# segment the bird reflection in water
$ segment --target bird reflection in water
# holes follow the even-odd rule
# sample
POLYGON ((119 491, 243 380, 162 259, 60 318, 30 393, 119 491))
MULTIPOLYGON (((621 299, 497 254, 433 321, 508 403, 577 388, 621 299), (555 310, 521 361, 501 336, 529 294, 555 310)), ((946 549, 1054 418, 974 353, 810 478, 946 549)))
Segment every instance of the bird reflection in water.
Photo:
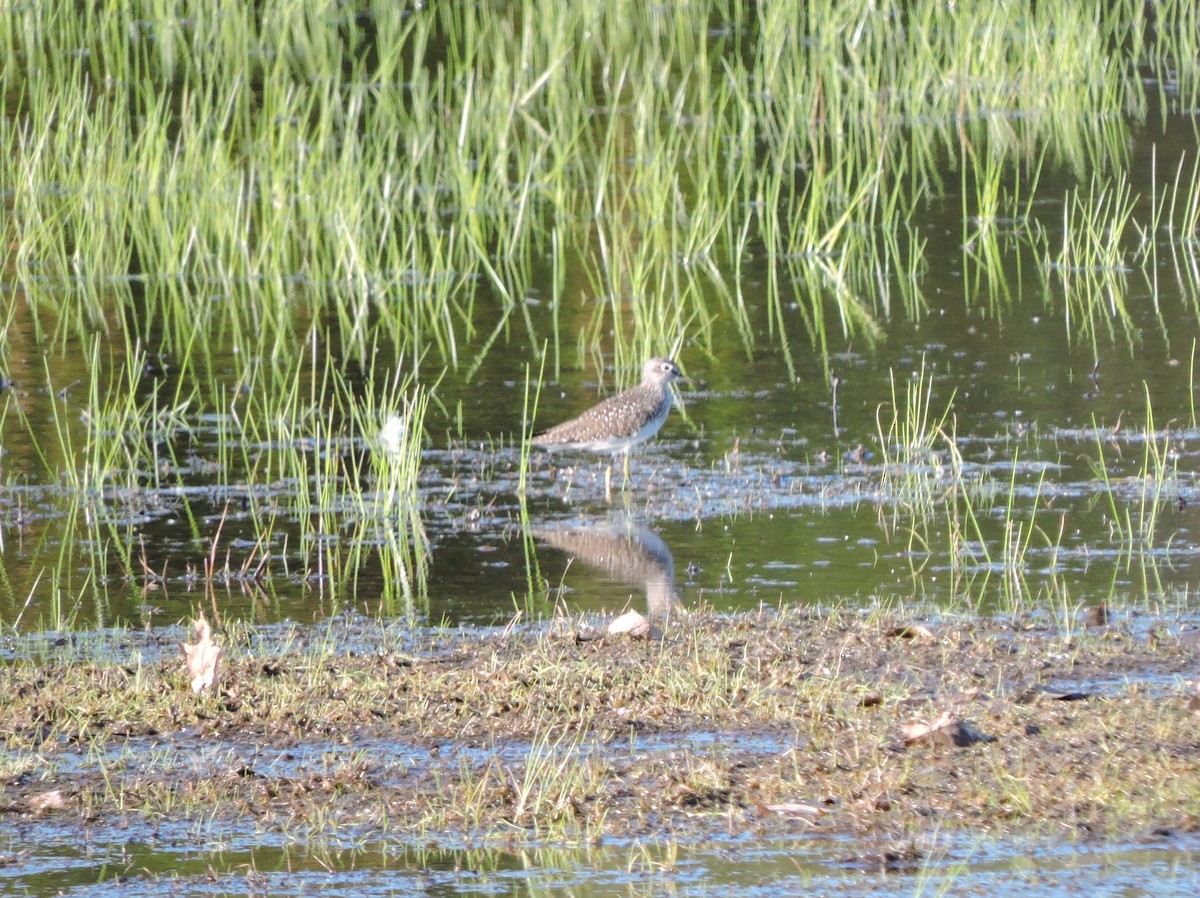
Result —
POLYGON ((533 528, 534 539, 560 550, 605 574, 613 580, 645 588, 648 618, 664 618, 679 607, 679 599, 675 590, 674 563, 672 554, 662 539, 654 532, 632 520, 607 518, 585 525, 533 528))

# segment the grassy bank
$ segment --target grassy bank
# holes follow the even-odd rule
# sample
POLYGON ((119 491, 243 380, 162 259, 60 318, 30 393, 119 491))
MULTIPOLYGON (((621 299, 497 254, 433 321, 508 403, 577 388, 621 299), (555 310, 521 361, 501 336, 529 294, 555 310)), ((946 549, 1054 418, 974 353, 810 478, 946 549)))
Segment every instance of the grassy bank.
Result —
POLYGON ((662 641, 589 640, 578 622, 560 621, 547 630, 413 635, 365 621, 344 620, 322 629, 256 632, 239 627, 219 638, 227 645, 218 694, 192 696, 170 640, 151 634, 108 634, 85 642, 27 643, 0 672, 8 705, 0 802, 23 814, 38 794, 62 790, 61 825, 81 825, 119 818, 246 822, 294 833, 379 832, 559 842, 668 833, 692 838, 724 832, 809 830, 902 835, 935 827, 968 827, 1082 838, 1194 827, 1200 808, 1191 756, 1194 699, 1180 679, 1194 668, 1195 640, 1169 618, 1110 608, 1047 626, 1035 620, 929 619, 894 608, 868 614, 793 610, 727 618, 696 615, 671 623, 662 641), (955 724, 923 739, 913 728, 945 716, 955 724))

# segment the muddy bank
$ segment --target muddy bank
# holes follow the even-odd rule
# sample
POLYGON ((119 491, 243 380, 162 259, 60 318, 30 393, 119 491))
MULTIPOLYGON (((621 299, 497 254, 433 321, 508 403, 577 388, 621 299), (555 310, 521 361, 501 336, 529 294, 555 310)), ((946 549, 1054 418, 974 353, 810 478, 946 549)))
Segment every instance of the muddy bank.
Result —
POLYGON ((12 644, 0 675, 5 717, 0 806, 10 823, 52 816, 56 826, 88 827, 120 820, 218 820, 293 833, 356 830, 450 840, 597 841, 666 834, 688 839, 744 833, 824 832, 902 837, 934 827, 1086 838, 1194 831, 1200 814, 1200 747, 1192 685, 1200 640, 1188 624, 1126 611, 1076 619, 1067 633, 1060 622, 942 618, 901 610, 814 612, 791 609, 739 616, 680 615, 666 625, 661 639, 600 639, 579 619, 498 631, 404 631, 359 618, 316 629, 229 629, 216 635, 225 651, 216 692, 192 695, 174 640, 181 632, 109 634, 12 644))

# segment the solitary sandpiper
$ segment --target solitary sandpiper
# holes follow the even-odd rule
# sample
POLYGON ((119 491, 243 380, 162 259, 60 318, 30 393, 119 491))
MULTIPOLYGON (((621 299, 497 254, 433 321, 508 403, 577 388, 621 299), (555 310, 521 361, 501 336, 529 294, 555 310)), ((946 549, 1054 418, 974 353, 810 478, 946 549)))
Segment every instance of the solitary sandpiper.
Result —
POLYGON ((639 385, 602 401, 575 418, 555 426, 532 438, 532 444, 551 450, 574 449, 612 453, 628 452, 632 447, 653 437, 660 429, 668 416, 672 403, 670 384, 679 379, 688 380, 671 359, 656 357, 646 361, 643 367, 643 379, 639 385))

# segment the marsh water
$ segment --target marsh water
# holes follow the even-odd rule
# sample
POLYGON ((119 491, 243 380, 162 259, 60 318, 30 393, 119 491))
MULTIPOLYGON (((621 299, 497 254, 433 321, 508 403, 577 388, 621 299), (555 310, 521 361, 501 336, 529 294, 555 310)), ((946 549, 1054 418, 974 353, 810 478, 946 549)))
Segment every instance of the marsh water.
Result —
POLYGON ((860 847, 837 841, 779 843, 745 840, 680 848, 653 843, 626 848, 489 850, 465 848, 416 849, 404 844, 345 844, 316 848, 269 844, 231 832, 198 837, 193 833, 164 831, 117 841, 98 839, 85 845, 47 832, 38 860, 20 872, 7 868, 0 876, 3 894, 44 894, 147 895, 171 894, 192 895, 263 894, 280 895, 481 896, 556 895, 572 896, 711 895, 717 882, 752 895, 806 894, 843 895, 983 894, 997 890, 1036 896, 1082 893, 1100 896, 1156 896, 1192 894, 1197 886, 1197 847, 1086 848, 1034 843, 1001 846, 944 837, 925 847, 935 855, 918 872, 878 860, 857 860, 850 855, 860 847), (214 877, 213 868, 243 872, 214 877))
MULTIPOLYGON (((880 288, 896 298, 876 339, 829 330, 825 356, 813 351, 798 300, 821 285, 795 283, 781 322, 793 344, 746 351, 735 341, 677 353, 694 384, 678 385, 682 403, 655 440, 633 452, 627 482, 617 458, 611 494, 604 493, 607 456, 533 454, 528 491, 519 491, 520 437, 527 376, 534 361, 522 339, 460 348, 468 363, 439 374, 436 402, 426 416, 420 475, 421 520, 429 540, 428 573, 416 596, 400 599, 369 554, 352 571, 322 572, 288 518, 261 544, 254 504, 295 494, 294 482, 254 482, 218 469, 226 426, 200 416, 159 447, 160 471, 136 470, 137 491, 120 486, 128 472, 113 469, 93 511, 107 524, 105 546, 84 529, 75 501, 45 475, 41 453, 59 453, 58 418, 83 442, 89 353, 82 341, 51 352, 41 348, 17 291, 9 331, 7 403, 18 405, 43 448, 10 425, 4 448, 2 619, 27 629, 66 618, 78 625, 178 621, 208 599, 197 574, 213 553, 234 572, 270 553, 260 578, 233 578, 217 591, 223 613, 263 622, 315 621, 347 609, 411 615, 414 622, 492 623, 522 614, 612 610, 645 602, 644 572, 615 573, 553 534, 588 531, 619 546, 654 540, 678 602, 732 610, 779 603, 921 599, 946 606, 1067 608, 1104 601, 1185 602, 1200 565, 1194 473, 1200 442, 1195 417, 1196 259, 1165 239, 1149 263, 1104 273, 1102 308, 1081 310, 1073 281, 1088 274, 1047 269, 1019 239, 1004 243, 1001 264, 982 264, 962 242, 962 200, 951 184, 945 197, 928 203, 912 228, 926 240, 927 269, 916 284, 887 283, 880 288), (898 459, 885 431, 914 395, 925 400, 927 418, 945 422, 924 451, 898 459), (955 480, 971 484, 970 512, 945 498, 955 480)), ((1176 114, 1135 127, 1128 174, 1134 194, 1149 197, 1154 183, 1195 151, 1194 120, 1176 114)), ((616 371, 549 356, 534 427, 565 419, 615 390, 616 371)), ((741 288, 754 329, 768 329, 764 259, 743 259, 741 288)), ((1034 202, 1053 245, 1071 178, 1042 177, 1034 202)), ((143 400, 172 393, 175 361, 150 344, 140 390, 143 400)), ((586 314, 586 300, 550 299, 537 289, 524 299, 535 325, 553 315, 586 314)), ((217 378, 234 371, 238 346, 218 344, 213 355, 217 378)), ((370 454, 361 440, 337 448, 347 458, 370 454)), ((248 444, 244 466, 270 447, 248 444)), ((587 292, 568 281, 564 296, 587 292)))
MULTIPOLYGON (((170 271, 136 271, 100 280, 102 320, 69 327, 88 278, 29 263, 39 276, 19 278, 15 261, 1 274, 7 305, 0 371, 0 619, 5 660, 20 655, 23 634, 130 627, 175 634, 199 610, 272 628, 366 614, 423 626, 486 627, 553 617, 703 607, 730 613, 768 605, 909 603, 961 613, 1038 615, 1069 632, 1091 607, 1168 609, 1173 621, 1191 625, 1200 566, 1200 428, 1196 416, 1200 254, 1155 215, 1174 177, 1189 191, 1198 147, 1195 112, 1156 82, 1143 116, 1120 116, 1121 146, 1105 164, 1120 173, 1139 227, 1125 229, 1116 265, 1047 264, 1091 172, 1054 155, 1029 183, 1013 165, 1010 188, 1028 193, 1028 220, 997 219, 986 240, 976 234, 974 186, 949 157, 896 240, 921 246, 910 269, 888 255, 864 276, 823 255, 783 262, 754 238, 732 259, 674 258, 672 277, 638 289, 667 296, 685 279, 697 312, 653 350, 672 353, 689 377, 663 430, 628 461, 569 454, 523 456, 523 435, 573 415, 637 377, 613 330, 631 322, 626 308, 587 346, 606 300, 579 255, 539 253, 514 304, 499 278, 474 273, 453 362, 433 348, 414 353, 378 340, 365 357, 336 357, 346 334, 378 323, 317 316, 296 329, 305 343, 283 362, 222 318, 223 288, 170 271), (262 392, 294 379, 317 419, 347 414, 321 405, 331 357, 336 372, 367 402, 374 371, 401 369, 426 391, 413 537, 399 552, 345 493, 375 490, 373 433, 313 439, 321 425, 243 430, 240 412, 262 392), (204 310, 203 365, 155 310, 154 292, 179 281, 204 310), (146 427, 128 440, 97 409, 129 389, 146 427), (271 466, 282 450, 336 474, 308 479, 271 466), (99 446, 115 446, 81 483, 70 475, 99 446), (845 312, 857 303, 870 308, 868 325, 845 312)), ((702 843, 477 847, 463 833, 417 835, 345 828, 323 840, 261 832, 238 821, 138 817, 81 824, 9 810, 0 818, 0 894, 700 895, 735 888, 747 893, 916 894, 1019 888, 1021 894, 1193 895, 1198 845, 1191 836, 1156 833, 1090 846, 927 833, 917 865, 890 862, 891 846, 845 836, 774 843, 741 832, 702 843)), ((282 271, 244 285, 251 306, 277 282, 308 285, 306 271, 282 271)), ((407 284, 442 275, 413 268, 397 279, 407 284)), ((20 178, 5 181, 6 205, 16 203, 20 178)))

